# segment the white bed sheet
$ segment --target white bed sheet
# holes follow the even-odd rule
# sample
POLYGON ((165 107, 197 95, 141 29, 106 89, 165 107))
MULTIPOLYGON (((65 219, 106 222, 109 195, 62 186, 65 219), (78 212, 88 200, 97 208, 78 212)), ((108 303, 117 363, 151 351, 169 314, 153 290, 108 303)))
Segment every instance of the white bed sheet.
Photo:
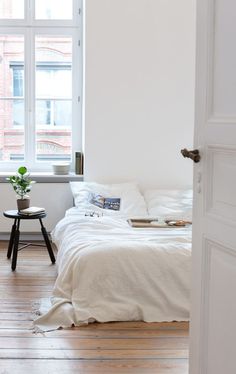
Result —
POLYGON ((124 217, 115 218, 110 216, 96 217, 86 217, 78 213, 78 209, 73 208, 67 212, 66 217, 59 222, 53 232, 53 239, 59 250, 57 259, 58 275, 51 300, 51 306, 47 312, 34 321, 34 325, 44 331, 52 329, 96 321, 102 322, 113 321, 133 321, 142 320, 147 322, 170 321, 189 321, 190 293, 191 239, 191 227, 182 228, 158 229, 154 228, 146 229, 131 228, 124 217))

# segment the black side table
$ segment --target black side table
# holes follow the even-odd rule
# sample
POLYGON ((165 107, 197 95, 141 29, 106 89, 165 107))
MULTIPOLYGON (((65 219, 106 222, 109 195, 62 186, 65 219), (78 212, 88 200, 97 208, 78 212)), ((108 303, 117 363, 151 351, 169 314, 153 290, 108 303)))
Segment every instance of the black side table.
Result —
POLYGON ((10 260, 12 252, 13 249, 12 261, 12 265, 11 267, 13 271, 16 269, 18 251, 31 245, 36 246, 45 246, 45 245, 28 243, 19 241, 20 235, 20 220, 27 220, 38 219, 41 226, 41 230, 48 252, 52 263, 55 263, 55 258, 47 232, 43 224, 42 219, 46 217, 46 213, 44 212, 39 214, 26 216, 26 215, 19 214, 17 210, 4 211, 3 215, 8 218, 14 219, 14 223, 12 227, 11 232, 8 248, 7 257, 10 260), (19 244, 24 244, 23 246, 19 248, 19 244))

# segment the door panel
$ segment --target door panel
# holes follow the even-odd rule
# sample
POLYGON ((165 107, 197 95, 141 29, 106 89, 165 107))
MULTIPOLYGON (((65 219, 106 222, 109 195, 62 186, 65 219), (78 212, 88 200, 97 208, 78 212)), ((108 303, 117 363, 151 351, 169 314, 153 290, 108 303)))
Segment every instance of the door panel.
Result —
POLYGON ((236 300, 235 296, 236 284, 236 115, 236 49, 234 45, 234 37, 236 33, 236 24, 235 20, 236 0, 197 0, 197 40, 195 134, 194 147, 200 149, 201 157, 200 163, 194 166, 194 188, 192 286, 190 369, 190 374, 236 374, 235 348, 236 326, 236 300))
POLYGON ((236 81, 235 74, 233 77, 231 72, 235 71, 236 61, 236 57, 235 50, 232 43, 235 32, 235 12, 230 12, 229 10, 234 8, 235 4, 235 0, 215 0, 212 6, 215 11, 213 35, 214 40, 213 47, 214 45, 213 66, 214 77, 213 86, 213 109, 214 117, 234 117, 236 123, 236 81))
POLYGON ((236 148, 215 146, 210 145, 207 149, 208 157, 207 163, 206 198, 207 207, 206 212, 214 215, 216 219, 225 220, 229 221, 229 223, 236 223, 236 158, 236 148))
POLYGON ((234 339, 233 332, 236 326, 235 322, 236 308, 236 304, 231 306, 231 301, 235 292, 236 282, 236 254, 234 249, 230 249, 215 242, 206 240, 205 243, 205 269, 206 274, 205 281, 205 301, 203 311, 204 320, 209 323, 205 324, 206 331, 202 348, 204 348, 201 355, 206 357, 204 358, 202 370, 203 373, 233 373, 232 371, 226 371, 227 366, 231 370, 235 365, 235 345, 228 346, 227 337, 234 339), (222 316, 228 316, 223 320, 222 316))

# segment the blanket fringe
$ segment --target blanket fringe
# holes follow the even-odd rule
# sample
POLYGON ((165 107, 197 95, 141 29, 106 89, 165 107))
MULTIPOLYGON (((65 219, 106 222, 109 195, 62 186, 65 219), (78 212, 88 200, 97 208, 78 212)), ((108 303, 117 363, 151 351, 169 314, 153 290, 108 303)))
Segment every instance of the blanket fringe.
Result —
POLYGON ((64 327, 52 328, 54 329, 43 330, 41 329, 37 326, 33 326, 29 329, 33 332, 31 333, 37 335, 37 334, 41 334, 45 336, 45 333, 55 331, 64 329, 62 328, 64 327))
POLYGON ((71 318, 70 322, 68 319, 68 324, 64 322, 64 326, 60 326, 59 324, 54 326, 48 326, 48 330, 46 325, 43 329, 39 327, 40 325, 40 321, 38 327, 37 323, 37 319, 46 314, 50 309, 51 305, 50 300, 51 302, 51 298, 43 298, 41 299, 32 301, 31 306, 31 314, 32 326, 28 329, 31 330, 33 334, 40 334, 44 335, 45 333, 54 331, 58 330, 67 329, 69 330, 74 328, 83 326, 87 326, 92 323, 96 322, 96 320, 92 317, 87 319, 87 320, 82 321, 78 321, 75 325, 72 318, 71 318))
POLYGON ((40 311, 41 301, 35 301, 31 303, 31 314, 33 318, 33 320, 35 319, 42 314, 40 311))
POLYGON ((36 335, 39 334, 46 336, 45 335, 45 331, 41 330, 38 326, 33 326, 29 329, 33 332, 31 333, 36 335))
POLYGON ((34 320, 40 316, 44 314, 50 309, 51 305, 51 298, 40 298, 42 299, 32 301, 31 304, 31 314, 34 320))

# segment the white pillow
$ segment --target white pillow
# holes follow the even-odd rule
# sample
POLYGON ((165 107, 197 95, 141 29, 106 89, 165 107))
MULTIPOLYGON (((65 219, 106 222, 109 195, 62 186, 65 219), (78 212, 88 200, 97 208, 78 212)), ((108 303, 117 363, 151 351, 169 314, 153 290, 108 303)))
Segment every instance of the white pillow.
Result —
POLYGON ((167 219, 171 218, 187 220, 192 220, 192 190, 163 190, 153 189, 151 190, 146 190, 144 193, 144 197, 147 204, 148 214, 153 217, 167 219))
POLYGON ((94 211, 102 213, 104 215, 123 215, 131 217, 136 216, 147 216, 147 209, 146 204, 144 198, 141 194, 136 184, 134 183, 108 184, 101 184, 93 182, 70 182, 70 185, 74 200, 75 206, 83 213, 86 211, 94 211), (101 195, 106 198, 121 198, 119 211, 108 210, 102 209, 98 207, 91 203, 91 195, 101 195))

